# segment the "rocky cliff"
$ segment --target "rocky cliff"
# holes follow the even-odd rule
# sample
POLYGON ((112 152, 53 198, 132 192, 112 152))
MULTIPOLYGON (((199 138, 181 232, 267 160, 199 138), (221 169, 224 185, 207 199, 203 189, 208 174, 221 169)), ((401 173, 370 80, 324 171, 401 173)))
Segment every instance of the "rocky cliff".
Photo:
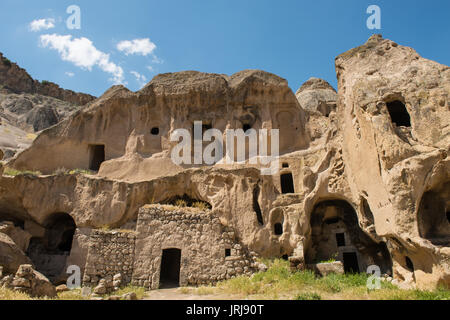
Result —
POLYGON ((0 54, 0 88, 12 93, 20 93, 37 94, 54 98, 73 104, 81 106, 95 99, 95 97, 87 94, 73 92, 73 91, 60 88, 57 84, 46 81, 41 82, 32 78, 24 69, 20 68, 17 64, 12 62, 1 53, 0 54))
POLYGON ((18 152, 28 147, 36 136, 35 133, 39 132, 58 123, 60 121, 82 106, 92 101, 95 97, 85 94, 62 89, 58 85, 46 81, 42 82, 35 80, 23 69, 16 64, 11 62, 0 53, 0 148, 5 152, 5 158, 9 158, 13 156, 18 152))

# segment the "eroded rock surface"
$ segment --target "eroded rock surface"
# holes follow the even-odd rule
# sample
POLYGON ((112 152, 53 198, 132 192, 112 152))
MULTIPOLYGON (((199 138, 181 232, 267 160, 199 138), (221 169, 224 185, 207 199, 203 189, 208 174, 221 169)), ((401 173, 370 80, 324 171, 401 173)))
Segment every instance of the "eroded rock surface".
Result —
POLYGON ((59 88, 56 84, 46 81, 40 82, 34 79, 23 69, 16 64, 11 62, 0 53, 0 147, 5 153, 5 159, 11 158, 17 153, 29 147, 36 136, 35 133, 39 132, 57 123, 84 105, 95 99, 95 97, 85 94, 77 93, 59 88))
POLYGON ((3 268, 3 273, 6 274, 15 273, 21 264, 28 264, 32 262, 25 254, 14 242, 10 237, 5 234, 0 232, 0 264, 3 268))
MULTIPOLYGON (((240 245, 258 256, 289 258, 293 271, 334 258, 341 263, 345 272, 365 272, 369 266, 377 265, 382 273, 393 276, 396 283, 425 288, 450 283, 449 161, 450 91, 450 68, 420 57, 414 50, 374 35, 368 42, 337 57, 338 93, 324 80, 311 78, 294 95, 284 79, 263 71, 247 70, 231 76, 190 71, 156 76, 145 88, 134 93, 121 86, 112 87, 100 98, 56 125, 42 132, 32 145, 7 164, 19 170, 38 170, 47 175, 3 176, 0 180, 0 220, 16 219, 33 238, 30 255, 44 269, 38 258, 44 256, 56 262, 60 269, 51 271, 53 276, 74 262, 90 277, 88 282, 98 286, 98 280, 109 270, 83 270, 101 228, 137 230, 139 209, 148 204, 170 203, 171 199, 187 198, 210 205, 212 213, 225 228, 231 228, 240 245), (181 127, 190 131, 198 119, 208 127, 219 129, 280 128, 279 174, 262 176, 259 166, 243 163, 232 165, 175 165, 169 157, 176 143, 170 141, 170 134, 181 127), (93 174, 85 174, 76 169, 91 169, 93 174), (61 167, 69 171, 54 174, 61 167)), ((188 209, 182 209, 181 218, 170 217, 173 229, 158 228, 158 218, 148 223, 156 229, 155 244, 159 251, 134 259, 133 270, 122 270, 125 281, 143 265, 159 265, 162 239, 175 239, 171 246, 182 247, 178 233, 184 222, 189 225, 188 209)), ((25 102, 16 109, 24 113, 29 107, 25 102)), ((228 254, 217 245, 216 257, 228 254)), ((153 269, 152 276, 158 284, 158 273, 153 269)), ((212 276, 205 270, 205 278, 212 276)))

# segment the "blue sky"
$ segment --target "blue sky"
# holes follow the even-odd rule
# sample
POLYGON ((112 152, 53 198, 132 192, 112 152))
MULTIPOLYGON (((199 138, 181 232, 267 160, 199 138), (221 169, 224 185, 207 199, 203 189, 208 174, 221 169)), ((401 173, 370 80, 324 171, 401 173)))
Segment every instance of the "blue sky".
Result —
POLYGON ((448 20, 450 0, 409 1, 403 0, 370 1, 360 0, 318 0, 312 1, 290 0, 130 0, 124 1, 0 0, 0 51, 29 72, 36 79, 57 82, 61 87, 99 96, 115 83, 121 82, 134 92, 159 73, 193 70, 216 73, 232 74, 244 69, 260 69, 274 73, 288 80, 290 86, 294 91, 311 76, 323 78, 336 87, 334 57, 365 42, 372 33, 380 33, 400 44, 415 48, 420 55, 450 66, 450 27, 448 20), (381 8, 381 30, 370 30, 366 27, 367 7, 374 4, 381 8), (71 30, 66 27, 67 14, 66 10, 72 4, 81 8, 81 30, 71 30), (30 24, 33 20, 35 28, 33 32, 30 24))

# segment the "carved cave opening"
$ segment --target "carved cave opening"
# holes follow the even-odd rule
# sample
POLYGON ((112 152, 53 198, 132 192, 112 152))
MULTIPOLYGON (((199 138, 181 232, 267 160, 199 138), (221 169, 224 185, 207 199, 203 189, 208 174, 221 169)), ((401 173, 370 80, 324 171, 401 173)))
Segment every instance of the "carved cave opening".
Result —
POLYGON ((159 135, 160 131, 158 127, 153 127, 151 130, 151 134, 155 136, 159 135))
POLYGON ((384 242, 377 243, 361 229, 355 209, 346 201, 341 200, 327 200, 317 203, 312 212, 310 220, 311 230, 311 237, 305 252, 305 260, 307 264, 314 264, 335 259, 343 263, 345 272, 361 272, 365 270, 371 265, 378 265, 383 273, 392 274, 392 261, 386 245, 384 242))
POLYGON ((450 245, 450 220, 448 207, 450 203, 450 182, 446 182, 442 187, 435 190, 431 190, 424 193, 420 202, 417 217, 420 237, 430 240, 433 244, 440 245, 450 245))
POLYGON ((181 249, 172 248, 163 250, 161 262, 160 275, 160 288, 170 288, 179 287, 180 283, 181 258, 181 249))
POLYGON ((93 171, 99 171, 101 165, 105 160, 105 145, 89 145, 89 169, 93 171))
POLYGON ((409 257, 405 257, 405 263, 408 270, 413 272, 414 270, 414 265, 412 261, 409 257))
POLYGON ((260 188, 258 183, 253 190, 253 209, 256 214, 257 219, 258 223, 260 226, 264 225, 264 223, 262 215, 261 207, 260 207, 258 199, 260 194, 260 188))
POLYGON ((252 126, 250 124, 244 124, 242 130, 243 128, 243 130, 245 134, 248 130, 252 129, 252 126))
POLYGON ((358 260, 356 252, 344 252, 343 255, 343 259, 344 269, 345 273, 358 273, 360 272, 358 260))
POLYGON ((345 237, 345 233, 336 233, 336 238, 337 246, 340 247, 344 247, 346 246, 345 237))
POLYGON ((282 193, 285 194, 295 193, 294 186, 293 177, 292 173, 285 173, 280 176, 281 181, 281 185, 282 193))
POLYGON ((66 213, 53 213, 46 221, 43 226, 45 227, 45 235, 41 238, 31 238, 27 253, 38 271, 45 275, 49 280, 56 284, 63 284, 67 277, 64 270, 67 258, 71 253, 73 237, 76 229, 76 225, 72 217, 66 213))
POLYGON ((398 127, 402 126, 407 127, 411 127, 411 123, 410 116, 408 112, 404 103, 398 100, 397 100, 390 102, 386 103, 389 114, 393 123, 398 127))
POLYGON ((276 223, 274 226, 274 234, 278 236, 282 235, 283 233, 283 225, 280 223, 276 223))

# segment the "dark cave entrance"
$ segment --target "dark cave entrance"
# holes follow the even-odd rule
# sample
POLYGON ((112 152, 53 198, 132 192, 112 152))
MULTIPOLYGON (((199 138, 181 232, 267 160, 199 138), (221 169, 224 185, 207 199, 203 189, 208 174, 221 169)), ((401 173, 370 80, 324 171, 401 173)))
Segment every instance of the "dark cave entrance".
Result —
POLYGON ((282 193, 284 194, 295 193, 294 186, 293 178, 292 173, 285 173, 287 174, 282 174, 280 177, 281 181, 281 185, 282 193))
POLYGON ((281 223, 276 223, 274 226, 274 231, 275 235, 279 236, 283 234, 283 227, 281 223))
POLYGON ((253 190, 253 209, 256 214, 257 219, 258 223, 260 226, 264 225, 264 220, 263 220, 261 208, 258 201, 260 193, 260 188, 258 183, 253 190))
POLYGON ((89 169, 93 171, 99 171, 101 165, 105 160, 105 145, 90 145, 89 148, 89 155, 90 159, 89 164, 89 169))
POLYGON ((345 240, 345 233, 336 233, 336 239, 337 245, 338 247, 342 247, 346 245, 345 240))
POLYGON ((343 255, 343 259, 344 269, 345 273, 358 273, 360 272, 359 267, 358 260, 356 252, 344 252, 343 255))
POLYGON ((405 263, 408 270, 414 272, 414 266, 412 261, 409 257, 405 257, 405 263))
POLYGON ((248 130, 252 129, 252 126, 249 124, 245 124, 244 123, 243 128, 244 133, 247 133, 248 130))
POLYGON ((50 216, 43 225, 47 229, 43 238, 31 238, 27 253, 38 271, 44 274, 51 281, 56 284, 60 284, 64 283, 67 276, 64 269, 67 258, 70 254, 72 247, 73 237, 76 230, 76 225, 72 217, 66 213, 55 213, 50 216))
POLYGON ((335 259, 343 263, 345 272, 359 272, 362 270, 366 270, 369 265, 378 265, 383 273, 392 273, 392 261, 389 252, 385 243, 375 241, 360 228, 356 211, 347 201, 341 200, 326 200, 317 203, 312 212, 310 220, 311 228, 311 237, 309 243, 306 247, 305 256, 305 262, 308 264, 314 264, 335 259))
POLYGON ((398 127, 402 126, 407 127, 411 127, 411 123, 410 116, 408 112, 404 103, 398 100, 397 100, 390 102, 386 103, 388 111, 390 115, 392 122, 398 127))
POLYGON ((151 135, 157 136, 158 134, 159 136, 160 129, 157 127, 153 127, 151 130, 151 135))
POLYGON ((160 279, 160 288, 172 288, 179 287, 180 283, 181 256, 181 250, 172 248, 173 249, 167 249, 163 250, 162 258, 161 262, 160 279))
POLYGON ((450 241, 450 213, 448 209, 448 201, 450 194, 450 182, 447 182, 440 188, 436 190, 432 190, 424 193, 420 202, 417 217, 420 237, 430 240, 433 244, 440 245, 449 245, 450 241))

